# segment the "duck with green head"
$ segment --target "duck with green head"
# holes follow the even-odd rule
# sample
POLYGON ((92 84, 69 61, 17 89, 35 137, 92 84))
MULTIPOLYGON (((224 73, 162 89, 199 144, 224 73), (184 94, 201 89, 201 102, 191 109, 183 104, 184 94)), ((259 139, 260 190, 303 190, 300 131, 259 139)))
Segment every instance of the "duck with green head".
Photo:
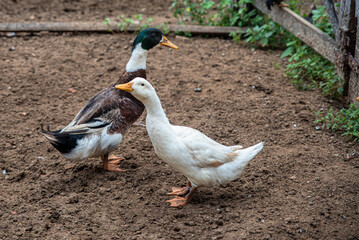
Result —
POLYGON ((174 49, 178 49, 178 47, 172 43, 165 37, 161 31, 155 28, 149 28, 140 32, 134 41, 132 47, 131 57, 126 66, 126 70, 119 79, 112 85, 93 96, 79 112, 70 124, 64 128, 56 131, 51 131, 42 129, 42 133, 59 152, 66 158, 72 160, 86 159, 92 157, 101 157, 103 164, 103 168, 109 171, 123 171, 116 165, 124 158, 113 156, 109 157, 109 153, 115 150, 121 142, 123 136, 128 129, 141 115, 145 108, 143 104, 129 93, 124 91, 118 91, 115 87, 115 85, 126 83, 137 77, 146 78, 146 63, 148 51, 159 44, 174 49))

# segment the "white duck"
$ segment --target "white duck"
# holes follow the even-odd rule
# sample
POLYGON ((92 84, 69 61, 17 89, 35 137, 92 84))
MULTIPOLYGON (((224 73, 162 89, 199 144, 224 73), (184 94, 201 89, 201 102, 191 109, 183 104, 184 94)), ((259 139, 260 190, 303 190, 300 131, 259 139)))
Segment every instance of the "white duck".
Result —
POLYGON ((197 130, 189 127, 171 125, 165 114, 155 90, 149 82, 143 78, 138 77, 133 80, 124 84, 116 85, 116 88, 129 92, 144 104, 147 111, 146 124, 146 128, 155 150, 159 157, 178 171, 187 177, 188 181, 187 186, 183 188, 172 188, 170 195, 178 195, 174 198, 166 202, 170 202, 172 207, 178 207, 183 206, 190 201, 195 190, 201 186, 213 186, 227 183, 238 178, 246 165, 263 147, 263 143, 261 142, 251 147, 244 149, 240 145, 230 146, 225 146, 216 142, 197 130), (186 197, 179 197, 184 194, 186 197))

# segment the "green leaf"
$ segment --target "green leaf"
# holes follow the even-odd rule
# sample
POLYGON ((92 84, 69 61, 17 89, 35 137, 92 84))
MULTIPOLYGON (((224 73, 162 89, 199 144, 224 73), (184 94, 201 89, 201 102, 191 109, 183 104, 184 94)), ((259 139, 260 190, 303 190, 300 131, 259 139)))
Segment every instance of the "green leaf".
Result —
POLYGON ((289 47, 282 53, 281 58, 283 58, 293 54, 294 50, 294 47, 290 46, 292 47, 289 47))

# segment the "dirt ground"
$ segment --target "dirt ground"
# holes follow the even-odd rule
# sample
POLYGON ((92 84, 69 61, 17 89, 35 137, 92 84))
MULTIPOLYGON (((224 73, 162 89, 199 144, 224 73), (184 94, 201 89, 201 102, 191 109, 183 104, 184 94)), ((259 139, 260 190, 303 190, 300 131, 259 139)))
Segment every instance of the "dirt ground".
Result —
MULTIPOLYGON (((157 157, 144 127, 132 126, 115 154, 127 158, 120 163, 125 173, 102 172, 100 159, 89 159, 77 162, 66 161, 39 133, 41 124, 50 124, 52 128, 61 128, 68 124, 91 96, 117 80, 124 70, 135 34, 57 34, 41 33, 32 35, 0 36, 0 92, 1 98, 0 113, 0 239, 306 239, 359 239, 359 156, 352 153, 359 150, 358 145, 347 141, 339 134, 320 129, 313 123, 315 112, 338 104, 324 97, 317 91, 298 91, 275 65, 282 64, 281 52, 250 49, 247 45, 217 38, 187 38, 169 35, 169 39, 181 48, 177 51, 159 46, 149 52, 147 67, 148 80, 155 86, 170 121, 174 124, 195 127, 222 144, 241 144, 246 147, 265 140, 265 148, 251 162, 239 179, 225 186, 199 189, 191 203, 180 209, 173 209, 165 201, 171 198, 167 194, 173 186, 185 186, 186 178, 174 171, 157 157), (193 91, 200 86, 201 92, 193 91)), ((139 13, 171 20, 170 2, 162 0, 142 1, 84 1, 6 0, 0 2, 0 21, 41 21, 102 20, 106 17, 139 13)), ((145 113, 139 120, 144 123, 145 113)))

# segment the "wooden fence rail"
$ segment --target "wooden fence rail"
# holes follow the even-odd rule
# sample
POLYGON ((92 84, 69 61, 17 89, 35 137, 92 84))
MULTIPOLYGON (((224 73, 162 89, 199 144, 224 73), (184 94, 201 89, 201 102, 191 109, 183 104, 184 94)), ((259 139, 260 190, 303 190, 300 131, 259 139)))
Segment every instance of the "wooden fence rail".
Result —
POLYGON ((334 61, 335 41, 330 37, 319 29, 297 14, 288 8, 284 8, 274 7, 270 10, 268 10, 265 4, 265 0, 254 0, 253 3, 254 6, 267 15, 274 21, 282 26, 316 51, 321 55, 333 63, 334 61))
MULTIPOLYGON (((24 22, 22 23, 0 23, 0 32, 38 32, 42 31, 59 32, 109 32, 109 29, 116 31, 120 31, 119 22, 113 22, 109 24, 103 24, 99 22, 24 22)), ((232 32, 238 32, 239 30, 246 31, 247 28, 231 27, 205 26, 185 25, 171 25, 166 26, 170 32, 190 32, 193 34, 223 35, 228 36, 232 32)), ((142 27, 138 24, 131 24, 126 27, 126 31, 131 32, 138 31, 142 27)), ((157 27, 151 25, 148 27, 157 27)))
POLYGON ((349 101, 354 103, 359 94, 359 33, 358 29, 359 25, 359 0, 341 0, 339 15, 332 0, 324 0, 325 4, 333 29, 335 36, 335 40, 311 24, 303 18, 287 8, 280 8, 274 7, 270 12, 265 5, 265 0, 253 0, 253 5, 261 11, 266 14, 274 21, 281 25, 311 47, 321 55, 333 63, 336 67, 337 74, 342 77, 345 82, 344 89, 344 95, 348 95, 349 101))

